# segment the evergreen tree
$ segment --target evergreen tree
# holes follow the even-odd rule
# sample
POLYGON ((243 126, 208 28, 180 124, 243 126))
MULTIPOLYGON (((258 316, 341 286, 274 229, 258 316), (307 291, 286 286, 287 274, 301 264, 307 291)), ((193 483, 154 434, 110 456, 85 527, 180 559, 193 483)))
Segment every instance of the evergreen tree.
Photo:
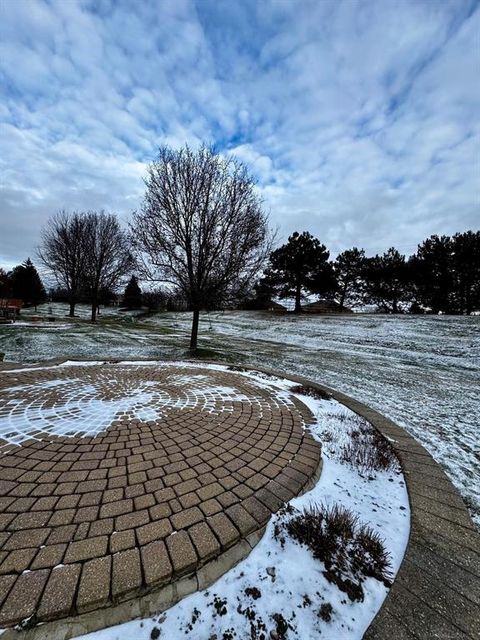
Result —
POLYGON ((130 280, 126 286, 123 298, 123 302, 125 307, 129 309, 136 309, 141 308, 142 304, 142 293, 135 275, 132 275, 130 280))
POLYGON ((354 306, 361 300, 364 287, 363 278, 363 273, 365 261, 365 253, 363 249, 360 250, 355 247, 353 249, 345 251, 338 255, 334 263, 334 268, 337 284, 337 293, 341 310, 343 310, 345 305, 354 306))
POLYGON ((246 310, 267 310, 271 305, 272 297, 275 293, 267 278, 263 277, 256 282, 249 293, 241 303, 239 308, 246 310))
POLYGON ((325 295, 333 292, 335 285, 333 269, 328 261, 329 253, 324 245, 317 239, 307 232, 300 234, 296 231, 288 238, 288 242, 271 253, 269 267, 266 272, 267 283, 283 298, 294 296, 295 300, 295 312, 301 312, 301 299, 303 290, 313 294, 325 295))
POLYGON ((22 299, 25 306, 35 306, 35 311, 38 304, 46 299, 46 292, 40 277, 35 267, 29 257, 23 264, 15 267, 11 274, 12 297, 22 299))
POLYGON ((470 315, 474 310, 480 310, 480 231, 474 232, 468 231, 464 233, 457 233, 452 239, 452 268, 454 276, 454 301, 453 305, 457 313, 470 315))
POLYGON ((0 267, 0 298, 7 298, 11 297, 11 286, 10 277, 8 273, 4 269, 0 267))
POLYGON ((410 264, 415 296, 418 303, 428 308, 434 313, 451 313, 454 309, 454 292, 455 282, 453 270, 453 250, 452 239, 446 236, 433 235, 418 246, 416 254, 409 260, 410 264))
POLYGON ((366 302, 377 305, 385 313, 398 313, 402 311, 400 303, 411 300, 410 270, 404 256, 392 247, 381 256, 377 255, 375 257, 366 259, 363 274, 365 281, 365 298, 366 302))
POLYGON ((434 313, 459 314, 468 314, 480 309, 480 232, 467 231, 451 237, 434 235, 424 241, 418 248, 416 253, 410 261, 416 300, 434 313))

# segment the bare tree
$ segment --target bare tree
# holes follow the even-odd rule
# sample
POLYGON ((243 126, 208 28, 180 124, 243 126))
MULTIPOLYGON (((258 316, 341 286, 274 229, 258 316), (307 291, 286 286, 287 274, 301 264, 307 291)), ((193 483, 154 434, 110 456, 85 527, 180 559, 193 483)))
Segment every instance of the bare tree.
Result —
POLYGON ((136 247, 143 256, 145 273, 151 278, 173 284, 185 297, 193 313, 190 348, 197 349, 199 316, 200 310, 233 300, 245 292, 262 266, 271 248, 266 216, 263 212, 251 178, 245 166, 234 158, 224 158, 205 146, 195 152, 187 146, 179 150, 161 147, 156 160, 149 166, 146 180, 146 194, 140 211, 134 213, 131 228, 136 247))
POLYGON ((38 255, 45 266, 55 277, 59 285, 67 290, 70 305, 69 316, 74 317, 75 307, 82 285, 82 280, 86 267, 86 219, 84 215, 78 212, 68 213, 63 210, 53 216, 41 232, 41 246, 38 251, 38 255))
POLYGON ((84 276, 85 285, 91 300, 91 321, 95 323, 99 301, 99 294, 101 290, 112 290, 116 288, 124 276, 131 272, 135 263, 127 236, 122 230, 116 216, 102 212, 91 211, 84 214, 85 226, 86 266, 84 276))

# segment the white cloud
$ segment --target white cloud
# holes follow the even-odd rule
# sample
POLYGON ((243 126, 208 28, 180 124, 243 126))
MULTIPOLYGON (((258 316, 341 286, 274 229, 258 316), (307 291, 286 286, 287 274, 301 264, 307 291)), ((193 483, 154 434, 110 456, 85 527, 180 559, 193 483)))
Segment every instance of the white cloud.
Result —
POLYGON ((125 216, 141 202, 143 171, 159 144, 196 145, 205 140, 245 161, 259 180, 259 189, 283 238, 296 229, 307 229, 318 236, 334 253, 355 244, 375 253, 393 245, 408 253, 430 233, 449 233, 478 226, 479 205, 478 166, 479 55, 474 43, 480 24, 480 11, 468 2, 321 2, 307 0, 291 3, 245 1, 241 3, 146 1, 140 3, 19 0, 0 4, 0 72, 4 93, 0 106, 1 233, 0 262, 12 264, 31 254, 47 216, 59 209, 106 208, 125 216))

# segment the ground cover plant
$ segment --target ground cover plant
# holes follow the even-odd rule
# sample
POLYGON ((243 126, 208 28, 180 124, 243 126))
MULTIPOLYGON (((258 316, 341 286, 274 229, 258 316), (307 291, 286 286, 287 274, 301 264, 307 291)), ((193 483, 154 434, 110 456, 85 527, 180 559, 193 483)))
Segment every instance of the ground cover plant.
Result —
POLYGON ((342 444, 340 450, 340 459, 355 466, 365 473, 383 470, 388 470, 399 463, 394 449, 390 442, 362 418, 358 417, 352 421, 358 424, 350 432, 349 437, 349 441, 342 444))
POLYGON ((328 400, 331 399, 331 395, 324 391, 319 388, 309 386, 301 385, 297 385, 291 388, 291 392, 312 397, 312 398, 328 400))

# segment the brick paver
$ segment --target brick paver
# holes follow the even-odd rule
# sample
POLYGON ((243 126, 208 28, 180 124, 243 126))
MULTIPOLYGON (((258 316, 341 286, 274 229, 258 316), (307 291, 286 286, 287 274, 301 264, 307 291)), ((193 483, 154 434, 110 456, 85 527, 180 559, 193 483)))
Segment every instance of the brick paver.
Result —
POLYGON ((41 622, 85 612, 121 602, 189 574, 266 524, 269 518, 288 499, 298 493, 319 466, 320 449, 305 429, 312 417, 307 407, 232 371, 220 371, 188 365, 69 365, 19 370, 4 368, 0 379, 0 471, 0 626, 12 626, 33 615, 41 622))

